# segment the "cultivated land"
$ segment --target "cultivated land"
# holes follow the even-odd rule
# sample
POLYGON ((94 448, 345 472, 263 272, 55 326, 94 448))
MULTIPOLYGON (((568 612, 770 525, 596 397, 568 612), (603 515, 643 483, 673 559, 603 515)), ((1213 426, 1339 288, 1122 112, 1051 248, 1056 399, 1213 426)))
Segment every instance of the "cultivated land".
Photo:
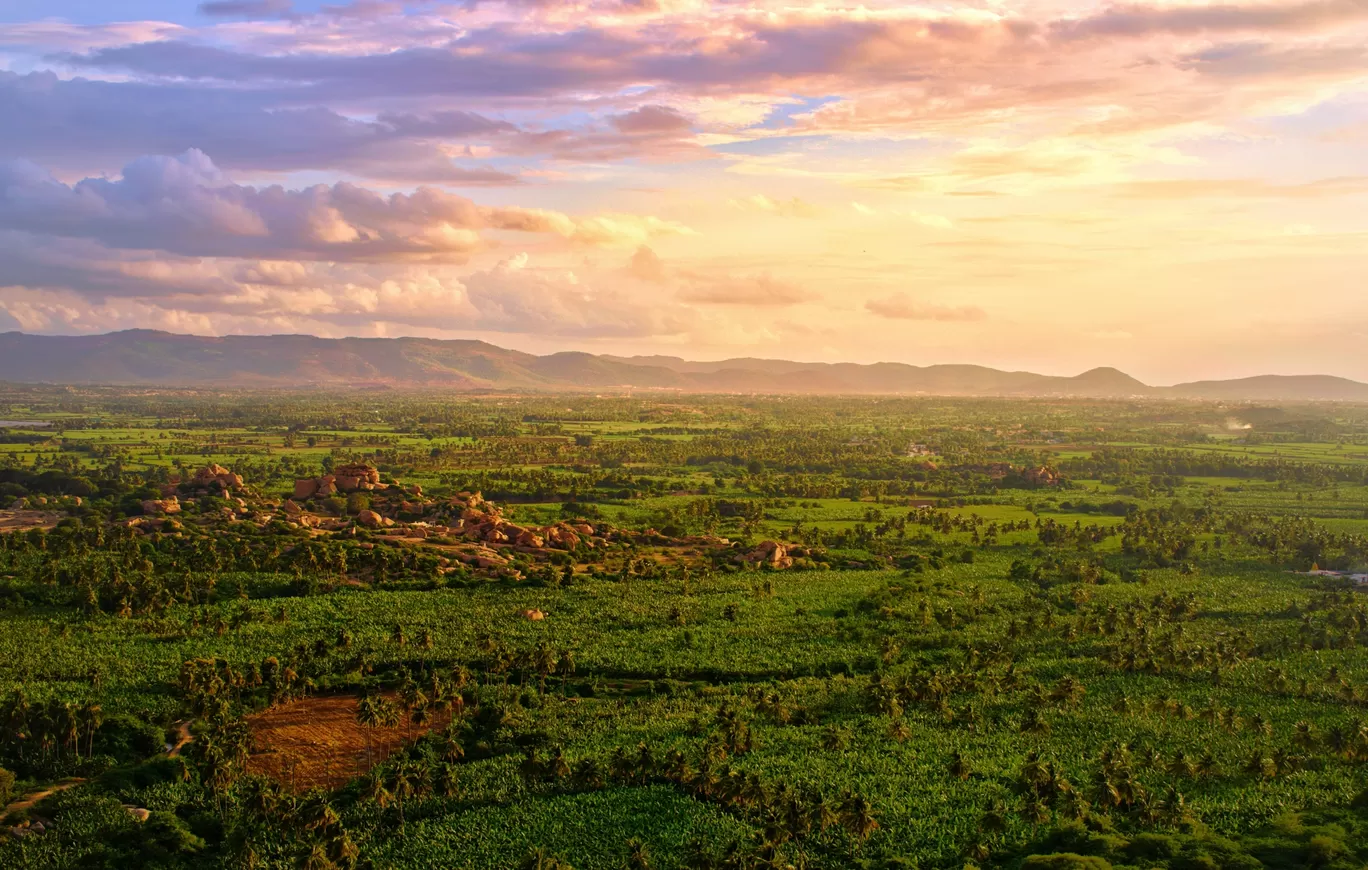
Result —
POLYGON ((12 808, 0 829, 0 867, 748 868, 943 867, 1359 868, 1368 861, 1368 588, 1352 575, 1368 570, 1368 407, 1147 401, 536 395, 242 392, 10 386, 0 392, 0 757, 0 799, 12 808))

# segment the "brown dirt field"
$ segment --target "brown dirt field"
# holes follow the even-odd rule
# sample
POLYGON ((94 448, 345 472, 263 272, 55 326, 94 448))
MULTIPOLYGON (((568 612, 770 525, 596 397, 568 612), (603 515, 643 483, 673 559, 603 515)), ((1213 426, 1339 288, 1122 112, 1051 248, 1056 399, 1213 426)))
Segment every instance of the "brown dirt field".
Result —
MULTIPOLYGON (((337 787, 369 770, 367 751, 367 730, 356 723, 357 698, 353 696, 324 696, 303 699, 247 717, 253 735, 254 749, 248 763, 248 772, 270 776, 289 789, 300 792, 316 786, 337 787)), ((374 730, 370 734, 371 758, 378 764, 404 743, 409 733, 401 727, 374 730)), ((425 731, 413 725, 411 735, 416 738, 425 731)), ((436 725, 446 725, 444 716, 436 725)))
POLYGON ((66 514, 43 511, 11 510, 0 510, 0 533, 16 531, 23 531, 34 528, 53 529, 66 514))

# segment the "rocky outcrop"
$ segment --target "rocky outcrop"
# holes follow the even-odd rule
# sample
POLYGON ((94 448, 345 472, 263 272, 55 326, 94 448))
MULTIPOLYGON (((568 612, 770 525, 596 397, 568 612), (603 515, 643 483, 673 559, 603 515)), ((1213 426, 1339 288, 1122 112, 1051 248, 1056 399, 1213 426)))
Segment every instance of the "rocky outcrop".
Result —
POLYGON ((177 497, 173 496, 167 499, 151 500, 146 500, 141 503, 141 508, 144 515, 155 516, 180 513, 181 506, 177 497))
POLYGON ((767 567, 778 570, 786 569, 792 567, 794 562, 786 545, 773 541, 764 541, 751 551, 736 557, 736 561, 758 567, 767 567))
POLYGON ((578 547, 581 540, 579 534, 569 525, 565 523, 558 523, 545 529, 545 539, 548 546, 560 549, 571 550, 578 547))
POLYGON ((385 517, 370 509, 366 509, 359 512, 357 519, 358 524, 371 529, 387 528, 395 525, 394 521, 385 517))
POLYGON ((292 499, 298 501, 314 498, 327 498, 339 492, 347 494, 360 491, 369 491, 381 488, 380 475, 376 469, 368 465, 356 464, 335 468, 333 473, 316 478, 296 480, 292 499))
POLYGON ((226 492, 235 492, 244 489, 244 482, 240 476, 223 467, 216 464, 210 464, 197 472, 187 483, 191 487, 199 489, 208 489, 216 487, 226 492))
POLYGON ((1034 468, 1028 468, 1022 472, 1022 478, 1028 485, 1037 486, 1057 486, 1063 481, 1057 470, 1049 466, 1039 466, 1034 468))
POLYGON ((365 464, 355 464, 334 469, 334 481, 338 490, 345 493, 367 490, 372 490, 381 486, 380 475, 377 469, 365 464))

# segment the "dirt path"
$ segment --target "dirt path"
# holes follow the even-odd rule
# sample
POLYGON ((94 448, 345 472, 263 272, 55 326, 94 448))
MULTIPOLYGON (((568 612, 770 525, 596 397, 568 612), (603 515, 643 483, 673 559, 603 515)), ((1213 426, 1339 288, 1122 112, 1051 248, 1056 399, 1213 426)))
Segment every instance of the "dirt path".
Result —
POLYGON ((63 791, 86 782, 85 778, 71 778, 32 793, 9 804, 0 815, 3 818, 14 812, 26 811, 53 794, 63 791))
MULTIPOLYGON (((87 782, 86 778, 72 777, 29 794, 10 803, 0 814, 0 820, 14 812, 26 811, 52 795, 87 782)), ((167 757, 178 757, 186 745, 193 741, 189 722, 181 722, 177 728, 177 741, 167 753, 167 757)))
POLYGON ((187 721, 179 724, 177 730, 178 737, 176 742, 173 746, 167 753, 167 757, 172 758, 178 757, 181 753, 184 747, 192 741, 192 737, 190 731, 190 723, 187 721))

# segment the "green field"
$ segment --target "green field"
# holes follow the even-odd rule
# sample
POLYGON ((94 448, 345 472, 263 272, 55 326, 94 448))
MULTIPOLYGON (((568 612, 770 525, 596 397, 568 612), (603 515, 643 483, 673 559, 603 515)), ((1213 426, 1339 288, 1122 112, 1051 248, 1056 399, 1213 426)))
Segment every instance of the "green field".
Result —
POLYGON ((1352 868, 1368 863, 1368 591, 1310 570, 1368 571, 1368 450, 1343 407, 1244 409, 1253 428, 1231 429, 1232 409, 1198 404, 839 399, 358 396, 346 404, 287 394, 67 393, 29 388, 0 400, 0 419, 54 420, 51 430, 0 429, 0 505, 48 529, 0 534, 0 765, 17 775, 7 801, 75 776, 83 782, 11 815, 0 828, 0 867, 470 867, 1001 867, 1352 868), (297 480, 357 462, 373 465, 385 484, 366 502, 408 529, 435 519, 457 493, 479 490, 517 524, 547 528, 566 518, 610 530, 596 546, 511 556, 515 572, 451 567, 459 533, 397 541, 359 524, 359 502, 310 502, 332 531, 283 522, 278 506, 297 480), (252 771, 252 718, 316 699, 360 695, 402 707, 407 738, 368 773, 292 794, 252 771), (143 503, 213 461, 244 477, 243 503, 182 491, 178 518, 148 533, 143 503), (788 543, 793 564, 772 570, 733 559, 767 540, 788 543), (160 751, 186 727, 192 739, 175 759, 160 751), (1061 481, 1035 484, 1026 473, 1046 465, 1061 481))

